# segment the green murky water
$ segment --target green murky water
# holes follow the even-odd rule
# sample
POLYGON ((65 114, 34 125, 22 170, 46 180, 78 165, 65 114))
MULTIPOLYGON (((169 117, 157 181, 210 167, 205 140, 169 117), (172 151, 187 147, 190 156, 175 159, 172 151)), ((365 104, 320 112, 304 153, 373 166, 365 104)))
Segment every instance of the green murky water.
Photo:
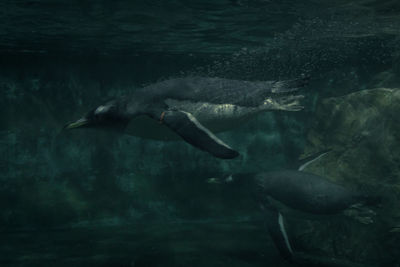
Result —
POLYGON ((112 1, 84 1, 9 0, 0 2, 0 266, 312 266, 399 266, 400 186, 400 140, 398 115, 400 110, 400 5, 398 1, 359 0, 355 1, 236 0, 112 1), (297 112, 268 112, 217 136, 241 154, 233 160, 218 159, 181 141, 161 142, 103 131, 87 130, 68 132, 62 130, 64 125, 106 101, 166 79, 194 75, 253 81, 294 79, 304 75, 311 76, 310 84, 302 91, 304 110, 297 112), (307 263, 290 263, 281 257, 264 224, 258 202, 246 187, 207 183, 208 179, 240 172, 258 172, 291 168, 301 159, 326 149, 332 150, 328 155, 308 166, 306 170, 351 189, 379 196, 381 203, 373 207, 372 223, 366 224, 356 215, 339 215, 323 219, 283 215, 293 249, 314 259, 307 263))

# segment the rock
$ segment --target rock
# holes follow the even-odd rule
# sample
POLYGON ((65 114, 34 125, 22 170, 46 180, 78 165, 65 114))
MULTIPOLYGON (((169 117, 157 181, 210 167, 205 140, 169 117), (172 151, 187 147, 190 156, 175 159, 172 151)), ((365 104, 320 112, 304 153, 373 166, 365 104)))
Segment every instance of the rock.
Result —
POLYGON ((333 150, 319 161, 308 166, 308 170, 331 178, 335 181, 358 185, 389 186, 400 186, 400 167, 398 163, 400 158, 400 120, 397 116, 400 111, 400 89, 393 89, 381 88, 356 92, 345 96, 325 99, 317 108, 316 115, 316 120, 309 132, 307 138, 308 145, 306 146, 304 156, 312 154, 325 149, 333 150))
MULTIPOLYGON (((357 251, 366 258, 382 257, 371 242, 373 239, 379 246, 379 251, 384 250, 388 252, 383 258, 400 253, 399 248, 393 245, 387 235, 394 226, 399 224, 400 212, 399 206, 400 194, 400 89, 379 88, 375 89, 358 91, 344 96, 324 99, 317 108, 315 121, 308 133, 304 157, 326 149, 332 149, 329 153, 306 167, 305 171, 324 176, 331 180, 363 192, 383 197, 379 208, 374 208, 377 215, 374 223, 363 227, 355 222, 346 226, 352 234, 352 238, 348 240, 338 248, 328 248, 328 250, 351 257, 350 251, 357 251)), ((337 240, 336 236, 342 234, 344 228, 333 224, 313 224, 313 237, 310 246, 318 246, 317 242, 329 243, 329 238, 333 245, 337 240), (327 238, 329 231, 333 234, 327 238)))

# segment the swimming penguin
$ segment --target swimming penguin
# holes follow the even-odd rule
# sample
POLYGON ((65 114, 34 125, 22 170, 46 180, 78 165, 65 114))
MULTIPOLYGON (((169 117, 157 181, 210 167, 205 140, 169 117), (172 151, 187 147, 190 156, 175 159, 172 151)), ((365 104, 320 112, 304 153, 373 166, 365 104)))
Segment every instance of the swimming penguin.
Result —
MULTIPOLYGON (((229 184, 238 187, 243 188, 255 198, 259 204, 265 219, 265 223, 272 239, 282 257, 287 260, 299 263, 302 259, 303 255, 294 251, 289 238, 285 227, 284 218, 280 209, 282 207, 276 205, 276 201, 300 212, 316 215, 329 215, 338 214, 352 207, 358 208, 364 205, 372 205, 379 202, 379 198, 359 193, 337 184, 331 182, 317 175, 296 170, 285 170, 270 172, 233 174, 224 179, 212 178, 207 181, 211 183, 229 184)), ((373 211, 368 210, 369 216, 374 215, 373 211)))
MULTIPOLYGON (((301 216, 304 213, 315 215, 332 215, 342 213, 351 208, 357 209, 361 208, 361 212, 368 212, 367 216, 374 216, 373 210, 363 208, 364 205, 375 204, 376 198, 354 191, 340 185, 333 183, 322 177, 309 173, 293 170, 284 170, 280 171, 256 174, 254 177, 256 185, 257 196, 265 217, 265 222, 271 237, 283 258, 295 262, 299 260, 299 255, 294 252, 289 238, 285 228, 284 217, 281 211, 282 207, 272 200, 275 200, 290 208, 301 212, 301 216)), ((372 218, 368 217, 369 221, 372 218)))
POLYGON ((294 80, 280 81, 256 81, 256 82, 205 77, 187 77, 167 80, 150 85, 133 92, 132 95, 115 99, 97 107, 78 120, 65 126, 66 129, 70 129, 87 127, 119 130, 129 134, 146 138, 165 140, 174 139, 178 136, 195 147, 208 152, 218 158, 229 159, 237 157, 239 153, 226 144, 213 133, 229 130, 243 123, 260 112, 275 110, 298 111, 304 108, 298 103, 303 95, 288 95, 308 84, 309 77, 294 80))
POLYGON ((355 204, 366 200, 365 196, 340 185, 331 182, 319 176, 309 173, 293 170, 283 170, 279 171, 256 174, 254 178, 257 185, 258 195, 267 195, 291 208, 304 212, 313 214, 322 215, 336 214, 355 204))

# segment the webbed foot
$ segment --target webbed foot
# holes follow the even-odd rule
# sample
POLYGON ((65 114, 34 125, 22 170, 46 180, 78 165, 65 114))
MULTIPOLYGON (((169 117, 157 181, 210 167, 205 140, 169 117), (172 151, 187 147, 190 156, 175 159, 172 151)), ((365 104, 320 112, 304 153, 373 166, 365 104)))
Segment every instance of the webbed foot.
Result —
POLYGON ((355 204, 346 209, 344 212, 345 215, 350 217, 363 224, 370 224, 374 222, 373 217, 377 214, 374 211, 366 207, 361 204, 355 204))
POLYGON ((288 96, 280 97, 276 99, 268 98, 264 101, 264 105, 268 105, 268 109, 274 110, 295 111, 299 111, 303 109, 305 107, 300 104, 300 100, 304 98, 304 95, 290 95, 292 96, 288 96))

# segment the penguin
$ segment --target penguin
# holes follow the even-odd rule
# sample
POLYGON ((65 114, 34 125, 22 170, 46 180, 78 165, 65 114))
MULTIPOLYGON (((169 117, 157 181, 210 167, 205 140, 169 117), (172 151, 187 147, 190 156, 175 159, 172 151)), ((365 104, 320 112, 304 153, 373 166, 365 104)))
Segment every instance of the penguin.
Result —
POLYGON ((259 197, 268 196, 276 200, 293 209, 303 212, 318 215, 329 215, 339 213, 357 203, 362 202, 366 199, 366 196, 338 184, 333 183, 323 177, 309 173, 295 170, 282 170, 273 172, 259 173, 254 176, 256 186, 258 190, 257 194, 259 197))
POLYGON ((182 77, 158 82, 134 91, 131 95, 114 99, 91 110, 79 120, 66 125, 64 129, 89 128, 97 128, 117 130, 132 135, 151 139, 164 140, 172 140, 180 138, 198 149, 208 152, 218 158, 231 159, 236 157, 240 154, 217 137, 214 133, 230 130, 254 117, 261 112, 277 110, 292 111, 298 111, 304 108, 299 101, 305 96, 291 94, 308 84, 309 77, 303 77, 298 79, 281 81, 247 81, 208 77, 182 77))
POLYGON ((278 171, 256 174, 254 178, 256 185, 256 195, 260 204, 261 209, 264 214, 265 224, 272 239, 282 257, 289 261, 298 263, 301 259, 299 257, 303 255, 294 251, 287 233, 284 220, 283 211, 292 215, 300 215, 300 218, 307 218, 318 219, 333 215, 344 214, 351 209, 357 212, 364 214, 370 223, 372 222, 371 216, 376 214, 365 206, 369 205, 373 205, 379 202, 378 198, 361 193, 330 181, 320 176, 305 172, 296 170, 283 170, 278 171), (290 207, 289 211, 286 207, 290 207))
MULTIPOLYGON (((285 225, 282 209, 288 207, 302 216, 306 215, 311 214, 313 218, 338 214, 345 212, 348 209, 358 209, 367 216, 372 216, 376 214, 371 210, 365 208, 366 206, 375 205, 380 202, 380 197, 363 194, 332 182, 320 176, 302 171, 307 165, 329 152, 323 152, 311 161, 306 162, 296 170, 285 170, 255 173, 240 173, 232 174, 223 179, 217 178, 211 178, 206 181, 210 183, 231 185, 240 188, 244 188, 247 194, 251 195, 259 205, 263 216, 266 227, 270 235, 282 258, 291 262, 299 263, 303 261, 304 255, 293 250, 285 225)), ((307 256, 309 261, 318 259, 307 256)))

